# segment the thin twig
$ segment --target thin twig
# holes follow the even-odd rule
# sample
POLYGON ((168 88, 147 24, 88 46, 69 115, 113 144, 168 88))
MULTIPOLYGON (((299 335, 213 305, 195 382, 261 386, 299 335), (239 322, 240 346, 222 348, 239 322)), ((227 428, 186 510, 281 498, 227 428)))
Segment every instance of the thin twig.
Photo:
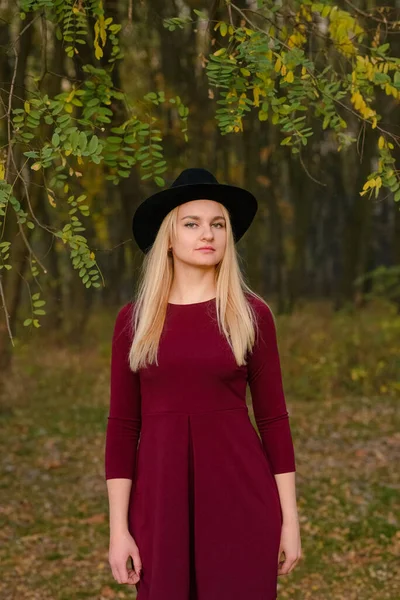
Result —
POLYGON ((14 343, 12 334, 10 326, 10 317, 8 313, 5 298, 3 286, 2 281, 2 275, 0 272, 0 294, 2 301, 2 306, 4 310, 5 318, 8 332, 13 346, 14 346, 14 343))
POLYGON ((10 49, 15 49, 15 46, 18 41, 25 31, 37 21, 41 16, 41 14, 38 14, 37 16, 24 27, 17 37, 10 45, 10 49))
MULTIPOLYGON (((334 102, 341 106, 348 112, 352 114, 360 121, 371 124, 369 120, 365 119, 351 108, 339 100, 334 98, 322 90, 320 90, 322 94, 334 102)), ((231 6, 240 13, 243 17, 249 24, 254 29, 266 35, 266 32, 253 23, 245 14, 243 11, 233 4, 231 6)), ((390 132, 384 129, 377 125, 375 128, 393 139, 394 143, 400 147, 400 139, 390 132)), ((307 71, 313 80, 318 88, 318 78, 311 72, 307 68, 307 71)), ((290 51, 291 49, 283 42, 279 42, 290 51)))
POLYGON ((320 180, 315 179, 308 170, 303 160, 301 153, 301 151, 299 151, 299 156, 300 162, 309 178, 315 182, 316 183, 322 186, 327 187, 327 184, 319 181, 320 180))

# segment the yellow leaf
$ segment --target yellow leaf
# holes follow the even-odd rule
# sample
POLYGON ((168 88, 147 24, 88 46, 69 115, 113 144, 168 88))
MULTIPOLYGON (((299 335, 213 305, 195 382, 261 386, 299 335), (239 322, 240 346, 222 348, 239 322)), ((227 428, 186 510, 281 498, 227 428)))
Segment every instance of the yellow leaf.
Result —
POLYGON ((90 255, 90 259, 93 260, 94 260, 95 256, 94 252, 91 252, 90 255))
POLYGON ((101 48, 97 42, 95 45, 95 56, 98 60, 103 56, 103 52, 101 48))
POLYGON ((250 76, 250 74, 251 74, 249 70, 245 68, 241 68, 240 71, 244 76, 250 76))
POLYGON ((275 64, 274 69, 276 72, 280 72, 281 68, 282 65, 281 60, 282 59, 278 58, 275 64))
POLYGON ((220 31, 222 37, 225 37, 227 32, 227 24, 225 22, 221 22, 220 31))
POLYGON ((383 136, 380 136, 378 141, 378 145, 379 149, 382 149, 383 148, 385 144, 385 140, 383 136))
POLYGON ((103 43, 103 48, 106 43, 106 30, 104 22, 104 18, 102 15, 99 19, 100 31, 100 36, 103 43))
POLYGON ((65 155, 68 156, 72 153, 72 149, 68 149, 65 151, 65 155))
POLYGON ((289 71, 287 74, 286 79, 287 82, 292 83, 294 80, 294 76, 293 71, 289 71))
POLYGON ((77 159, 78 164, 83 165, 84 163, 84 162, 81 156, 78 156, 77 159))
POLYGON ((363 189, 364 190, 366 191, 367 190, 371 187, 371 181, 373 180, 370 180, 368 181, 364 184, 363 189))
POLYGON ((221 48, 212 54, 215 56, 219 56, 225 53, 226 52, 226 48, 224 47, 225 48, 221 48))
POLYGON ((56 204, 53 197, 49 194, 48 195, 48 200, 52 207, 56 207, 56 204))
POLYGON ((286 65, 282 65, 281 70, 281 75, 284 76, 285 76, 287 72, 287 68, 286 65))
POLYGON ((25 112, 29 114, 30 112, 30 103, 27 101, 25 101, 24 104, 24 108, 25 112))
POLYGON ((253 88, 254 104, 257 107, 259 107, 259 98, 260 88, 257 86, 256 86, 253 88))
POLYGON ((66 103, 70 103, 74 97, 75 93, 75 89, 72 89, 70 93, 66 99, 65 101, 66 103))
POLYGON ((0 162, 0 180, 4 180, 5 171, 4 162, 0 162))
POLYGON ((63 188, 64 193, 67 193, 69 189, 69 185, 66 183, 63 188))
POLYGON ((41 164, 39 163, 34 163, 31 167, 32 170, 37 171, 41 168, 41 164))

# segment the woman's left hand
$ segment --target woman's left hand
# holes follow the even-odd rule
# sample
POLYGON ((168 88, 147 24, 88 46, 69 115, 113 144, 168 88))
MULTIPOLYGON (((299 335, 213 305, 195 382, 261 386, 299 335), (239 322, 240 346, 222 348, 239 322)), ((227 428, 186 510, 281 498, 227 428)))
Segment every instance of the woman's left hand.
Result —
POLYGON ((278 556, 278 575, 288 574, 292 571, 302 556, 301 553, 301 548, 300 529, 298 519, 287 522, 283 522, 281 530, 281 535, 280 546, 278 556), (286 555, 284 560, 279 561, 282 551, 286 555))

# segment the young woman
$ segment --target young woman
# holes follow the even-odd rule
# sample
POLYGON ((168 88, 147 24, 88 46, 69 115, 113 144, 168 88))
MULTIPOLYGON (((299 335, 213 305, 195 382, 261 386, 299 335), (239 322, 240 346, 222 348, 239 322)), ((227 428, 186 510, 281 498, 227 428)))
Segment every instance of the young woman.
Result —
POLYGON ((294 451, 282 383, 274 317, 266 302, 246 285, 240 270, 235 245, 251 224, 258 207, 253 195, 239 187, 220 184, 208 170, 191 168, 183 171, 170 188, 158 192, 140 204, 133 218, 133 235, 145 255, 142 275, 136 298, 122 307, 117 315, 112 342, 110 406, 106 436, 105 467, 110 513, 109 562, 116 582, 136 585, 138 600, 276 600, 278 575, 291 572, 302 554, 296 502, 294 451), (249 383, 255 418, 261 441, 250 420, 246 403, 246 384, 249 383), (131 570, 126 567, 129 556, 133 561, 131 570))

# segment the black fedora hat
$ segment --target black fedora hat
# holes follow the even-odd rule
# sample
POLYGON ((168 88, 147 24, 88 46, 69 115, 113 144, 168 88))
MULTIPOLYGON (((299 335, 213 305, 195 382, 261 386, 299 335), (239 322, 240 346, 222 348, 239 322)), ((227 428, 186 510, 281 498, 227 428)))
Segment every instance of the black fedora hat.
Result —
POLYGON ((255 196, 248 191, 237 186, 219 183, 213 174, 204 168, 187 168, 177 177, 170 187, 155 193, 143 201, 137 208, 134 214, 132 224, 133 235, 140 249, 146 254, 150 249, 157 235, 160 225, 167 214, 174 208, 189 201, 199 199, 210 199, 222 203, 229 212, 235 243, 241 238, 250 226, 257 211, 258 205, 255 196))

